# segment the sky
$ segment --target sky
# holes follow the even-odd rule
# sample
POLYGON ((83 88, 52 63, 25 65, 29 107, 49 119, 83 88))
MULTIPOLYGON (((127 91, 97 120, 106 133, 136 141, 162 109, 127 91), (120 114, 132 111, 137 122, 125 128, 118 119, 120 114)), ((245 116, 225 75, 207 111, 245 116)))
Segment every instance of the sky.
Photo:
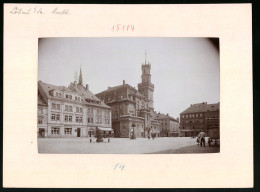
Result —
POLYGON ((220 70, 219 51, 213 42, 206 38, 178 38, 166 37, 162 38, 134 37, 109 37, 105 38, 44 38, 39 40, 38 71, 38 80, 51 84, 59 86, 67 86, 79 76, 79 71, 81 66, 83 79, 83 85, 89 84, 89 88, 92 93, 96 94, 105 90, 109 87, 117 86, 122 84, 124 79, 127 84, 136 88, 141 81, 141 67, 145 60, 145 51, 146 53, 146 60, 151 63, 151 81, 154 85, 154 105, 155 111, 162 113, 166 113, 175 118, 179 117, 179 114, 186 109, 192 104, 204 102, 211 103, 216 103, 220 101, 220 70))

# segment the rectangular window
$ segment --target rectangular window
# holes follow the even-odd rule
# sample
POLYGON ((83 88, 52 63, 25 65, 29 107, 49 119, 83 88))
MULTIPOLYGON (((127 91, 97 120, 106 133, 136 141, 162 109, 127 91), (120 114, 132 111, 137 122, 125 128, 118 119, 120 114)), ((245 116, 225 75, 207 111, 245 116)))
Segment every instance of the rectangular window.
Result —
POLYGON ((72 122, 72 116, 69 116, 69 122, 72 122))
POLYGON ((59 93, 59 97, 62 97, 62 95, 63 94, 59 93))
POLYGON ((83 111, 83 108, 80 108, 80 113, 84 112, 83 111))
POLYGON ((38 119, 38 124, 42 124, 43 120, 42 119, 38 119))
POLYGON ((60 120, 60 115, 58 114, 57 113, 56 118, 57 121, 60 120))
POLYGON ((69 111, 72 112, 72 106, 69 106, 69 111))
POLYGON ((81 123, 82 123, 82 117, 80 117, 76 116, 76 122, 81 123))
POLYGON ((105 119, 105 124, 109 124, 109 119, 105 119))
POLYGON ((51 120, 55 120, 55 114, 51 114, 51 120))
POLYGON ((68 115, 65 115, 64 117, 64 121, 68 121, 68 115))
POLYGON ((72 100, 72 95, 69 95, 69 99, 72 100))
POLYGON ((79 107, 76 107, 76 112, 79 112, 79 107))
POLYGON ((65 111, 68 111, 68 105, 65 105, 65 111))
POLYGON ((57 104, 56 109, 59 110, 60 110, 60 104, 57 104))
POLYGON ((51 128, 51 134, 59 134, 60 130, 59 128, 51 128))
POLYGON ((64 134, 67 135, 72 135, 72 128, 64 128, 64 134))
POLYGON ((69 97, 67 93, 66 95, 66 99, 70 98, 69 97))
POLYGON ((52 103, 52 109, 56 109, 56 104, 52 103))

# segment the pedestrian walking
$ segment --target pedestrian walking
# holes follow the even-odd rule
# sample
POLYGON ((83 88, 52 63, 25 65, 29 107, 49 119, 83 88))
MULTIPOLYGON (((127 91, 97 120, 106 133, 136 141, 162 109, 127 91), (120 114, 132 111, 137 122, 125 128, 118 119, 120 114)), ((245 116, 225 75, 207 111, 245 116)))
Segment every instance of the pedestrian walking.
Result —
POLYGON ((201 148, 203 145, 205 148, 205 137, 206 133, 204 132, 203 131, 202 129, 198 136, 200 139, 200 144, 201 148))
POLYGON ((208 140, 208 144, 210 148, 211 146, 211 144, 212 140, 209 136, 208 140))

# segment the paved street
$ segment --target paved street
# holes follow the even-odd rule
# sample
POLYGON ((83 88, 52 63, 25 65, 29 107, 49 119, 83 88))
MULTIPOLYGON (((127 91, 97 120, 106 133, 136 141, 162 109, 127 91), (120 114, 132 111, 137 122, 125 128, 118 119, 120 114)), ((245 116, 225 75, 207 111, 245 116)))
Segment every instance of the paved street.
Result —
MULTIPOLYGON (((151 138, 150 140, 143 138, 138 138, 135 140, 131 140, 127 138, 111 138, 109 143, 106 138, 103 143, 96 143, 94 138, 94 142, 90 143, 89 138, 38 138, 38 145, 39 153, 57 153, 66 154, 64 153, 71 154, 133 154, 156 153, 174 153, 178 149, 189 146, 193 146, 197 148, 201 148, 198 146, 196 146, 196 139, 192 139, 189 137, 163 137, 161 138, 157 138, 153 140, 151 138)), ((209 152, 204 150, 202 153, 209 152)), ((199 152, 197 149, 197 153, 199 152)))

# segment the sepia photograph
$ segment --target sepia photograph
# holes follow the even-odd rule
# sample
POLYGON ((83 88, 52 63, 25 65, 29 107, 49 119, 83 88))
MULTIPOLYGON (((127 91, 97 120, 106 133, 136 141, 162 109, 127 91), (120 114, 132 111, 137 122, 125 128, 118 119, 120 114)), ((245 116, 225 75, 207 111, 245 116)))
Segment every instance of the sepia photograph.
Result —
POLYGON ((38 120, 37 132, 38 138, 38 153, 101 154, 162 154, 185 153, 220 153, 220 126, 219 122, 220 104, 220 87, 219 38, 145 38, 115 37, 113 38, 40 38, 38 42, 38 120))
POLYGON ((3 94, 3 188, 30 188, 177 188, 246 188, 254 186, 254 149, 252 71, 252 5, 248 3, 240 4, 146 4, 139 5, 115 4, 108 5, 86 4, 13 4, 4 4, 4 36, 3 94))

